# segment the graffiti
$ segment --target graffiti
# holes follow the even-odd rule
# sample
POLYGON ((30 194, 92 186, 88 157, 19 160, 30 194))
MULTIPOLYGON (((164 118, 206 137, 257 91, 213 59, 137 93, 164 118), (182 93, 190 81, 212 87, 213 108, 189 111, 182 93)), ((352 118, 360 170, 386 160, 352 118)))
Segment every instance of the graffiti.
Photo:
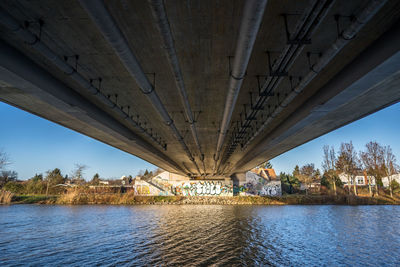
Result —
POLYGON ((177 195, 188 196, 215 196, 228 195, 232 195, 233 191, 232 185, 227 184, 223 184, 218 181, 202 181, 200 182, 184 182, 180 184, 174 185, 171 186, 171 190, 173 194, 177 195))
POLYGON ((270 196, 281 196, 282 192, 281 191, 281 185, 280 181, 270 181, 251 172, 247 172, 246 175, 246 182, 238 187, 237 184, 234 188, 234 195, 249 195, 270 196))
POLYGON ((150 181, 135 181, 135 194, 140 195, 153 195, 166 196, 170 195, 185 196, 230 196, 237 195, 260 196, 279 196, 282 194, 281 189, 281 184, 279 180, 270 180, 262 177, 252 172, 246 172, 246 180, 238 184, 233 185, 233 181, 225 180, 169 180, 161 176, 156 176, 150 181))
POLYGON ((139 186, 135 186, 135 194, 142 195, 149 195, 151 194, 149 186, 145 185, 137 185, 139 186))

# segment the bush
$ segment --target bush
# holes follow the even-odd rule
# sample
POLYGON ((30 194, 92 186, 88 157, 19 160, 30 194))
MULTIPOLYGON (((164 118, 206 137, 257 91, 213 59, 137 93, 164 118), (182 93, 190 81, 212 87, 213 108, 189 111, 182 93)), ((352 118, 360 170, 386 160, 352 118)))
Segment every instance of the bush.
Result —
POLYGON ((23 184, 16 182, 12 181, 9 181, 4 185, 2 189, 6 191, 8 191, 16 194, 20 194, 24 192, 25 190, 25 188, 23 184))
POLYGON ((46 184, 43 182, 39 180, 30 179, 26 184, 26 188, 25 193, 30 194, 45 194, 46 192, 46 184))
POLYGON ((391 187, 394 193, 400 193, 400 184, 395 180, 394 179, 391 183, 391 187))

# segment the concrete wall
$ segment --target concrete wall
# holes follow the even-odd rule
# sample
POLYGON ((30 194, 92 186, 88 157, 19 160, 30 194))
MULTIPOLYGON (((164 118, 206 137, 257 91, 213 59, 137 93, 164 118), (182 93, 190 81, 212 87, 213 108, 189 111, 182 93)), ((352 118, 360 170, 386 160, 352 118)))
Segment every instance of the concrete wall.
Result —
POLYGON ((191 179, 187 176, 185 176, 173 173, 166 171, 165 171, 155 176, 162 180, 175 181, 184 181, 189 180, 191 179))
POLYGON ((236 195, 253 196, 257 195, 262 196, 282 196, 281 181, 279 180, 274 180, 270 181, 260 176, 255 173, 249 171, 244 174, 239 174, 234 177, 238 180, 234 187, 234 194, 236 195))
POLYGON ((159 189, 145 181, 141 180, 137 180, 139 181, 135 181, 134 189, 135 195, 152 196, 165 195, 163 191, 159 189))

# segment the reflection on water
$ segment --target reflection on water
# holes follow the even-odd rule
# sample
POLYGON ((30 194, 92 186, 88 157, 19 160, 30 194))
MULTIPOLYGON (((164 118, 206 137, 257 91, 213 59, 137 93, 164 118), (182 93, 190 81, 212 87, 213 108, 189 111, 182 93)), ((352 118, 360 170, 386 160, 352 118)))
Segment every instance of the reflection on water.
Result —
POLYGON ((260 265, 285 266, 319 266, 323 265, 342 266, 400 266, 400 207, 396 206, 204 206, 180 205, 160 206, 58 206, 14 205, 12 206, 0 206, 0 265, 73 265, 77 266, 90 265, 124 265, 128 266, 147 265, 205 266, 209 265, 250 266, 260 265))

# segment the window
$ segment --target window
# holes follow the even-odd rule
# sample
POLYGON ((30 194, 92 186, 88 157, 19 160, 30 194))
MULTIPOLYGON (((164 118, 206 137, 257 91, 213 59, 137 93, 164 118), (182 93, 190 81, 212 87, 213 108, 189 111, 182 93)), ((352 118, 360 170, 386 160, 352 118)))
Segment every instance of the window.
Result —
POLYGON ((364 184, 364 177, 357 177, 357 184, 362 185, 364 184))

